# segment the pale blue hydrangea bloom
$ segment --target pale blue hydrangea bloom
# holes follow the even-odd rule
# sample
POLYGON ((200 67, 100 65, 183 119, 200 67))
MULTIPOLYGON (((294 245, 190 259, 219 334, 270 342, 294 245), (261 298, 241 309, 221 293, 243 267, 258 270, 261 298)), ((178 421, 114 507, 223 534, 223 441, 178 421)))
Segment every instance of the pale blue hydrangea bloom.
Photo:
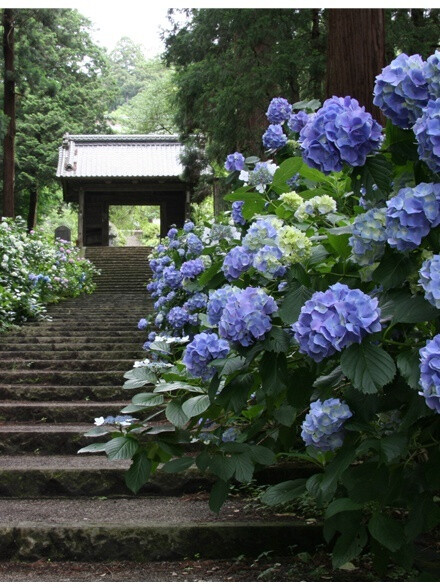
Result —
POLYGON ((419 283, 422 287, 425 293, 425 298, 434 306, 438 309, 440 309, 440 255, 436 254, 431 258, 424 261, 419 271, 419 277, 420 275, 419 283))
POLYGON ((234 280, 240 277, 241 274, 249 269, 252 265, 254 257, 253 253, 243 246, 236 246, 227 253, 222 264, 222 270, 226 278, 230 281, 234 280))
POLYGON ((267 110, 266 115, 268 119, 271 124, 281 124, 288 120, 292 112, 292 107, 289 103, 285 98, 278 97, 272 99, 267 110))
POLYGON ((148 324, 148 320, 144 318, 141 318, 138 323, 137 327, 139 330, 143 330, 147 328, 148 324))
POLYGON ((287 142, 287 136, 284 134, 282 126, 279 124, 271 124, 265 132, 262 137, 263 146, 267 149, 272 150, 276 150, 281 148, 285 146, 287 142))
POLYGON ((423 160, 434 173, 440 173, 440 97, 435 100, 430 100, 423 112, 421 117, 416 122, 413 129, 418 145, 418 153, 421 160, 423 160))
POLYGON ((234 294, 239 291, 238 287, 227 285, 217 290, 211 291, 209 294, 209 299, 207 307, 207 313, 209 324, 213 326, 217 325, 220 319, 223 312, 224 307, 229 298, 234 294))
POLYGON ((175 329, 181 329, 184 325, 188 323, 189 315, 187 311, 183 307, 177 306, 172 308, 169 312, 167 316, 167 320, 170 325, 175 329))
POLYGON ((434 54, 429 57, 424 65, 424 76, 427 82, 429 95, 431 99, 435 100, 440 97, 440 51, 436 50, 434 54))
POLYGON ((225 443, 235 442, 237 438, 238 432, 236 428, 232 427, 231 427, 227 429, 222 433, 221 441, 225 443))
POLYGON ((349 239, 349 243, 352 248, 352 257, 355 262, 362 266, 370 265, 382 257, 385 249, 385 245, 387 237, 385 225, 386 225, 386 209, 382 208, 373 208, 355 218, 352 229, 352 234, 349 239))
POLYGON ((308 123, 312 116, 308 114, 302 110, 298 112, 291 115, 288 121, 288 126, 291 131, 299 133, 304 126, 308 123))
POLYGON ((187 279, 193 279, 204 271, 205 267, 202 259, 198 258, 197 259, 189 260, 183 263, 180 269, 180 272, 183 277, 187 279))
POLYGON ((277 223, 280 227, 282 225, 278 221, 272 222, 267 219, 260 219, 252 223, 242 241, 242 245, 251 252, 257 252, 265 245, 277 246, 279 242, 278 239, 277 223))
POLYGON ((236 171, 240 171, 244 169, 245 159, 243 155, 238 152, 228 155, 224 165, 226 170, 230 172, 236 171))
POLYGON ((331 398, 322 402, 318 400, 312 403, 303 423, 301 436, 306 446, 311 446, 321 451, 333 451, 343 445, 344 432, 343 428, 346 420, 350 418, 352 414, 347 404, 335 398, 331 398))
POLYGON ((244 203, 244 201, 234 201, 232 204, 232 218, 235 224, 244 225, 246 224, 246 220, 243 216, 242 214, 242 210, 244 203))
POLYGON ((229 344, 226 340, 219 338, 215 333, 200 333, 195 336, 192 342, 187 345, 183 357, 183 362, 191 376, 200 377, 204 380, 209 380, 216 372, 215 368, 209 367, 210 362, 216 359, 222 359, 226 357, 230 349, 229 344))
POLYGON ((271 279, 284 276, 287 268, 280 261, 284 254, 278 246, 264 245, 260 250, 256 252, 253 261, 253 267, 262 275, 268 279, 271 279))
POLYGON ((430 409, 435 411, 440 415, 440 335, 436 335, 432 340, 427 340, 425 347, 421 348, 419 352, 421 360, 420 363, 420 372, 421 370, 420 384, 422 391, 418 393, 424 397, 427 405, 430 409))

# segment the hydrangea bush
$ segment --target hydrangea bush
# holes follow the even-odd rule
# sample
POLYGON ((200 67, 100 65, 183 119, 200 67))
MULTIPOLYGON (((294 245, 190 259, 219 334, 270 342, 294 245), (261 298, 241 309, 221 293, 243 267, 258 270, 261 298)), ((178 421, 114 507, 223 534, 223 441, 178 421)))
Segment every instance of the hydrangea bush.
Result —
POLYGON ((25 222, 20 217, 16 219, 0 218, 0 332, 10 325, 42 317, 46 310, 47 303, 55 302, 64 297, 73 297, 83 293, 90 293, 94 290, 93 278, 97 271, 89 261, 80 257, 79 249, 61 240, 51 241, 37 231, 27 232, 25 222))
POLYGON ((367 549, 384 570, 389 559, 411 567, 414 539, 440 522, 438 501, 440 462, 440 288, 438 279, 440 248, 440 180, 436 173, 440 160, 436 139, 435 104, 439 99, 439 52, 425 62, 418 56, 400 56, 376 78, 375 100, 389 119, 384 129, 351 97, 332 97, 321 106, 317 101, 291 104, 283 97, 274 98, 267 109, 269 128, 262 139, 267 151, 267 162, 235 152, 227 156, 225 166, 233 189, 224 199, 232 204, 231 216, 200 226, 172 229, 153 254, 150 263, 154 278, 148 287, 156 306, 146 329, 147 362, 126 373, 125 389, 148 388, 135 395, 123 414, 136 413, 138 421, 128 426, 114 423, 111 444, 101 443, 82 450, 114 453, 115 443, 121 446, 120 456, 134 460, 125 480, 135 493, 146 481, 147 473, 159 467, 173 473, 194 466, 217 477, 210 496, 210 508, 219 511, 232 484, 252 482, 255 471, 287 459, 306 462, 302 478, 279 483, 263 493, 262 501, 271 506, 309 494, 325 509, 324 539, 333 543, 333 564, 338 568, 367 549), (153 442, 145 435, 155 427, 141 412, 161 408, 172 430, 157 430, 153 442), (184 442, 193 442, 191 456, 182 455, 184 442))

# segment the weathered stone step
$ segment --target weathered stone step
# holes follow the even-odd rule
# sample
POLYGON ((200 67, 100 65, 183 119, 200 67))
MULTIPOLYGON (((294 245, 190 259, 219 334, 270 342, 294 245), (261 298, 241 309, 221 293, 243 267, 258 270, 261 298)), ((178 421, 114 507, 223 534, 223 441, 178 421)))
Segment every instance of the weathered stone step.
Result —
POLYGON ((90 499, 47 499, 25 500, 3 499, 0 503, 0 555, 1 559, 40 560, 108 561, 115 560, 148 561, 181 559, 196 556, 204 558, 235 557, 241 555, 258 555, 269 550, 277 554, 287 554, 292 552, 292 545, 298 551, 307 551, 322 539, 322 529, 319 525, 293 521, 291 517, 274 517, 262 520, 245 508, 245 503, 241 501, 227 501, 219 516, 210 512, 206 501, 169 497, 142 497, 135 499, 94 500, 90 499))
MULTIPOLYGON (((0 425, 0 454, 19 455, 25 453, 36 453, 42 455, 75 455, 80 448, 95 442, 104 442, 110 439, 110 436, 92 437, 84 437, 84 433, 94 427, 93 422, 89 423, 35 423, 30 424, 10 423, 0 425)), ((158 427, 165 432, 171 430, 172 426, 167 423, 157 423, 158 427)), ((183 444, 182 448, 190 448, 183 444)), ((149 437, 147 432, 144 439, 149 437)))
POLYGON ((93 425, 94 418, 102 416, 114 416, 120 413, 121 409, 129 403, 126 401, 103 401, 99 402, 87 401, 71 401, 67 402, 53 401, 0 401, 0 427, 2 422, 36 422, 59 423, 64 422, 73 423, 78 422, 82 423, 89 422, 93 425))
MULTIPOLYGON (((122 389, 122 381, 115 385, 83 385, 79 386, 75 385, 69 385, 5 384, 2 382, 0 385, 0 399, 5 400, 24 400, 35 401, 87 400, 96 401, 119 400, 128 404, 133 395, 132 391, 127 391, 122 389)), ((150 389, 147 387, 143 387, 142 392, 150 389)))
MULTIPOLYGON (((50 336, 44 336, 26 337, 25 333, 19 335, 14 333, 2 339, 2 344, 14 343, 39 344, 55 344, 60 343, 69 346, 73 344, 94 343, 96 348, 107 348, 107 345, 115 343, 115 337, 111 336, 103 336, 95 337, 92 335, 88 336, 64 337, 54 335, 50 336)), ((117 337, 117 342, 132 345, 138 340, 140 344, 143 342, 142 336, 136 337, 136 333, 134 332, 129 335, 121 335, 117 337)))
POLYGON ((138 344, 134 350, 123 348, 119 350, 106 350, 102 351, 97 348, 83 351, 67 350, 45 350, 41 351, 38 347, 29 345, 25 350, 2 350, 0 346, 0 360, 12 360, 14 359, 26 361, 39 360, 63 360, 67 359, 92 360, 104 359, 123 360, 131 361, 138 360, 145 358, 145 352, 140 349, 138 344))
POLYGON ((58 336, 65 335, 70 337, 77 336, 83 336, 84 332, 92 333, 96 333, 97 336, 106 336, 111 335, 116 337, 125 336, 132 334, 135 336, 139 334, 139 331, 136 327, 136 325, 130 324, 119 327, 114 325, 102 325, 95 327, 89 327, 85 324, 81 325, 76 324, 68 327, 60 324, 51 325, 50 323, 44 323, 40 325, 30 325, 17 333, 17 335, 30 336, 48 336, 51 334, 58 336))
POLYGON ((20 371, 0 371, 0 381, 2 384, 42 384, 51 385, 55 384, 63 386, 73 386, 104 385, 109 386, 122 385, 124 381, 123 375, 125 371, 116 371, 112 372, 108 371, 52 371, 22 370, 20 371))
POLYGON ((94 371, 110 371, 123 370, 127 371, 133 367, 133 359, 76 359, 67 359, 59 361, 58 359, 46 360, 48 359, 23 359, 19 358, 11 359, 0 359, 0 372, 6 370, 16 370, 21 371, 25 370, 46 371, 50 374, 50 370, 56 370, 60 372, 74 372, 79 371, 83 372, 94 371))
MULTIPOLYGON (((83 343, 78 343, 74 340, 70 340, 59 343, 40 343, 37 348, 35 344, 26 342, 16 342, 0 343, 0 351, 21 352, 32 351, 37 349, 43 352, 52 350, 55 351, 73 351, 71 352, 94 351, 101 348, 95 342, 83 343)), ((108 352, 121 350, 129 353, 131 358, 133 353, 139 352, 140 347, 140 343, 134 343, 123 342, 119 343, 106 343, 105 348, 108 352)))
POLYGON ((26 325, 26 330, 30 332, 34 329, 39 329, 47 327, 52 329, 63 330, 79 329, 88 326, 90 330, 101 329, 106 329, 110 328, 119 330, 131 328, 132 330, 136 330, 137 324, 136 317, 123 318, 115 317, 113 321, 110 313, 107 315, 103 315, 98 319, 91 316, 89 320, 83 319, 79 313, 77 317, 71 317, 67 319, 62 319, 61 317, 51 318, 37 323, 33 322, 26 325))

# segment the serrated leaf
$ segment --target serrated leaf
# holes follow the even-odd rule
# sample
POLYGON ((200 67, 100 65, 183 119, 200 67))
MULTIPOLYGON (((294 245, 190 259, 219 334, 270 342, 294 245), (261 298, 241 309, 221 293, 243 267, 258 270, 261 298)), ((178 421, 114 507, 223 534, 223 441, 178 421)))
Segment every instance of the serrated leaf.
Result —
POLYGON ((394 433, 380 439, 379 444, 380 451, 386 463, 389 463, 406 454, 407 444, 408 440, 406 435, 401 433, 394 433))
POLYGON ((234 475, 237 481, 244 483, 250 483, 252 479, 254 471, 254 465, 248 453, 236 453, 231 456, 232 461, 234 465, 235 470, 234 475))
POLYGON ((339 498, 330 503, 326 510, 325 517, 326 519, 336 515, 341 512, 348 511, 358 510, 362 509, 362 505, 357 503, 352 500, 348 498, 339 498))
POLYGON ((226 500, 228 496, 229 490, 229 483, 223 480, 218 480, 213 486, 211 490, 209 501, 209 507, 213 512, 218 513, 226 500))
POLYGON ((141 393, 136 395, 132 399, 132 404, 139 406, 149 407, 153 406, 157 406, 164 403, 164 397, 162 394, 150 393, 141 393))
POLYGON ((402 525, 393 519, 380 513, 377 513, 373 515, 368 524, 368 529, 373 538, 379 543, 388 549, 389 551, 394 552, 398 551, 402 545, 405 539, 402 525))
POLYGON ((384 143, 384 148, 389 150, 392 155, 392 161, 397 165, 405 165, 409 161, 417 161, 418 157, 417 150, 417 143, 415 139, 414 132, 411 130, 404 130, 394 125, 388 119, 386 127, 386 139, 384 143))
POLYGON ((263 348, 267 351, 278 353, 285 353, 289 349, 291 341, 291 336, 287 333, 279 326, 273 326, 267 335, 263 342, 263 348))
POLYGON ((211 402, 208 395, 202 395, 193 397, 185 401, 182 405, 182 409, 187 416, 191 418, 200 414, 204 412, 210 406, 211 402))
POLYGON ((138 380, 143 382, 156 383, 157 379, 155 375, 151 371, 148 367, 144 366, 139 368, 134 368, 130 370, 124 374, 124 378, 135 380, 138 380))
POLYGON ((282 405, 275 410, 273 414, 276 421, 281 424, 288 427, 292 426, 295 420, 297 413, 296 409, 292 406, 288 405, 282 405))
POLYGON ((356 194, 360 195, 362 186, 366 189, 369 195, 373 195, 377 201, 382 200, 386 200, 391 190, 391 182, 392 166, 382 153, 377 155, 367 157, 364 166, 354 168, 351 175, 352 181, 352 188, 356 194), (373 189, 374 185, 378 188, 373 189))
POLYGON ((119 436, 108 441, 105 445, 105 451, 107 455, 110 460, 123 459, 131 459, 134 455, 139 447, 139 443, 134 439, 130 437, 126 436, 119 436))
POLYGON ((280 306, 278 313, 283 322, 290 325, 296 322, 305 303, 310 299, 313 294, 313 290, 296 282, 295 284, 288 292, 280 306))
POLYGON ((404 292, 399 292, 389 298, 393 304, 393 314, 392 323, 414 323, 431 321, 438 317, 440 313, 440 310, 431 305, 422 295, 418 295, 412 296, 404 292))
POLYGON ((412 269, 412 264, 408 257, 397 252, 389 252, 381 261, 378 266, 374 271, 372 275, 373 280, 381 285, 386 290, 400 286, 405 281, 412 269))
POLYGON ((242 215, 246 220, 250 220, 256 215, 262 212, 265 207, 266 201, 262 199, 256 199, 253 201, 249 201, 245 202, 242 208, 242 215))
POLYGON ((150 351, 155 351, 161 354, 166 355, 170 355, 171 353, 171 349, 170 344, 164 341, 155 341, 150 344, 150 351))
POLYGON ((104 436, 108 434, 112 431, 112 429, 108 429, 104 427, 100 426, 98 426, 91 429, 85 433, 84 434, 85 437, 97 437, 104 436))
POLYGON ((365 341, 360 344, 353 344, 343 351, 341 358, 341 367, 345 376, 350 379, 354 387, 366 394, 372 394, 376 393, 384 386, 393 380, 396 373, 396 367, 392 358, 385 350, 367 341, 365 341))
POLYGON ((125 481, 127 486, 135 495, 147 481, 151 471, 151 463, 146 454, 143 452, 134 455, 132 464, 125 475, 125 481))
POLYGON ((185 382, 181 381, 173 382, 159 383, 154 389, 154 394, 174 391, 179 390, 183 390, 191 392, 200 393, 204 392, 203 388, 189 384, 185 382))
POLYGON ((400 353, 396 358, 397 366, 402 376, 410 387, 416 390, 419 390, 420 368, 420 358, 418 349, 411 349, 400 353))
POLYGON ((165 414, 166 418, 174 425, 179 428, 183 427, 189 422, 189 418, 183 410, 182 406, 177 400, 173 400, 168 403, 166 407, 165 414))
POLYGON ((211 472, 222 480, 226 481, 230 479, 233 475, 235 470, 235 464, 231 456, 221 455, 217 454, 212 457, 209 466, 211 472))
POLYGON ((123 387, 124 390, 130 390, 137 389, 142 387, 151 382, 149 382, 145 380, 144 381, 135 379, 129 379, 124 382, 123 387))
POLYGON ((130 414, 142 411, 145 411, 147 407, 140 405, 130 404, 119 411, 123 414, 130 414))
POLYGON ((161 469, 165 472, 170 473, 177 473, 183 471, 187 469, 193 465, 195 460, 191 457, 183 457, 171 460, 165 463, 161 469))
POLYGON ((220 375, 227 376, 240 371, 244 367, 246 363, 246 359, 243 357, 234 356, 236 357, 228 357, 224 359, 219 359, 211 361, 209 365, 218 369, 220 375))
POLYGON ((264 465, 271 465, 275 462, 276 458, 274 452, 270 449, 264 446, 260 445, 250 445, 249 448, 249 453, 252 458, 254 462, 264 465))
POLYGON ((302 495, 306 490, 306 479, 297 479, 295 480, 289 480, 270 487, 261 497, 262 502, 270 506, 276 506, 295 499, 302 495))
POLYGON ((262 388, 265 395, 272 396, 280 392, 286 388, 287 378, 287 365, 285 353, 276 353, 268 351, 265 351, 262 357, 259 369, 262 381, 262 388))
POLYGON ((327 239, 329 243, 332 248, 338 255, 344 259, 348 258, 352 252, 351 246, 349 244, 349 234, 328 234, 327 239))
POLYGON ((107 443, 94 443, 84 447, 77 451, 78 454, 83 453, 91 453, 104 452, 106 447, 107 443))
POLYGON ((314 381, 313 387, 320 388, 327 388, 329 389, 339 384, 343 380, 344 376, 340 365, 336 366, 329 374, 321 376, 314 381))
POLYGON ((362 551, 367 542, 368 537, 364 527, 358 527, 354 532, 344 533, 337 539, 332 552, 332 562, 333 568, 337 569, 348 564, 347 563, 356 558, 362 551))
POLYGON ((274 187, 278 192, 277 188, 288 189, 290 190, 286 183, 292 176, 296 174, 303 165, 303 161, 301 157, 291 157, 282 162, 278 169, 276 171, 274 175, 273 182, 274 187))

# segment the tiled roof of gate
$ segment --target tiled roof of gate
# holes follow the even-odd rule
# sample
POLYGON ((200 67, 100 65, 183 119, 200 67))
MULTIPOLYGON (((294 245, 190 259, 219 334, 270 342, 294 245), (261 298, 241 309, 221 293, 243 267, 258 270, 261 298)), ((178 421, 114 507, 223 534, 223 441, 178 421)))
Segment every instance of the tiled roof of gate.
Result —
POLYGON ((70 135, 66 134, 63 139, 63 143, 59 150, 57 177, 64 178, 124 178, 128 177, 137 178, 179 177, 184 170, 179 158, 182 148, 176 135, 70 135))

